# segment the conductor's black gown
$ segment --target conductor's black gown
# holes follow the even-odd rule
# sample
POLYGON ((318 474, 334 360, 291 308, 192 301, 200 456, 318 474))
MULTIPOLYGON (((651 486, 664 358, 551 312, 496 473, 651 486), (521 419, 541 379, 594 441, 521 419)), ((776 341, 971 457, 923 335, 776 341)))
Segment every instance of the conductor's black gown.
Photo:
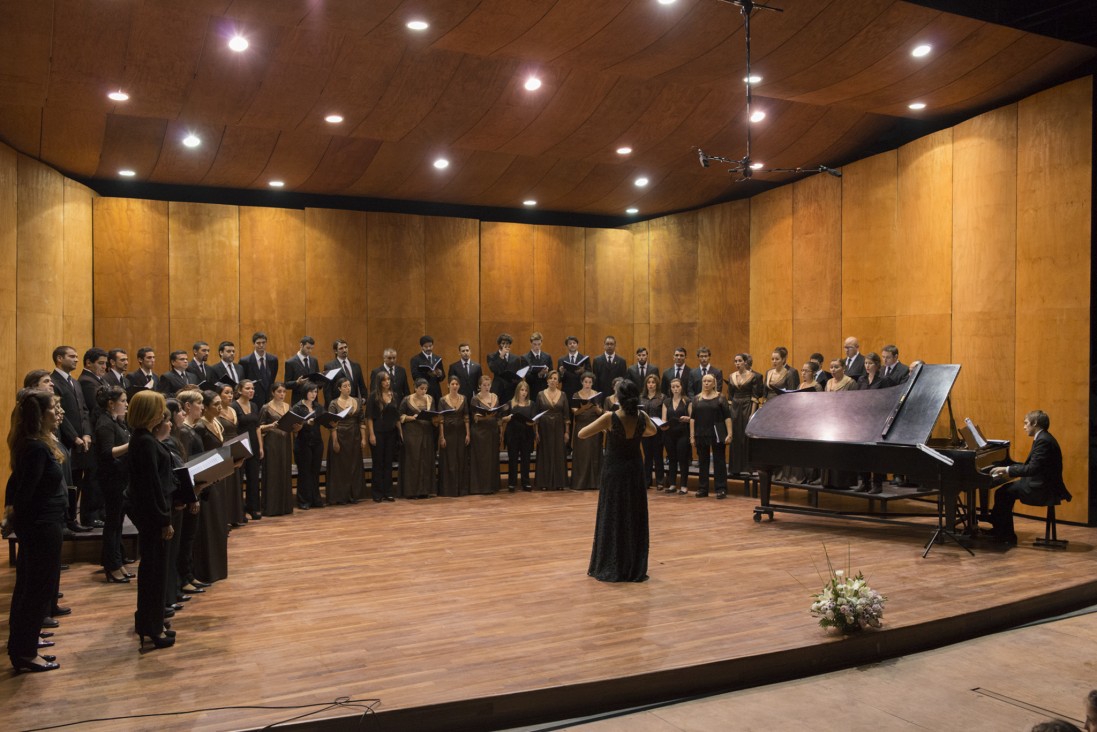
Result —
POLYGON ((588 575, 605 582, 640 582, 646 580, 649 544, 649 534, 647 500, 641 447, 645 421, 643 416, 638 417, 631 437, 626 436, 625 429, 618 416, 619 412, 614 412, 606 441, 593 547, 588 575))

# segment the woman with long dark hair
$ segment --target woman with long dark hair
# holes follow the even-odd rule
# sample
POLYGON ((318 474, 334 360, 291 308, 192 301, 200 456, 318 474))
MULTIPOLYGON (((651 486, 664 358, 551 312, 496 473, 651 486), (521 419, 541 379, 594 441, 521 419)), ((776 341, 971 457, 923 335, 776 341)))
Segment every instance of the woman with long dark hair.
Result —
POLYGON ((285 400, 287 388, 282 382, 276 382, 270 386, 271 399, 260 411, 259 441, 262 458, 262 514, 269 517, 293 513, 294 500, 292 481, 293 433, 301 428, 297 427, 292 431, 285 431, 277 424, 291 408, 285 400))
POLYGON ((396 457, 397 446, 402 437, 398 400, 392 388, 391 378, 387 372, 381 371, 376 389, 369 399, 368 430, 372 461, 372 497, 375 502, 395 502, 392 491, 392 467, 396 457))
POLYGON ((670 396, 663 403, 662 418, 666 424, 665 440, 668 457, 669 476, 666 494, 684 495, 688 494, 688 482, 692 453, 689 430, 692 412, 692 402, 685 396, 683 381, 677 377, 670 380, 670 396))
POLYGON ((298 469, 297 488, 297 504, 300 509, 320 508, 325 505, 320 495, 319 481, 323 451, 323 444, 319 426, 315 425, 315 413, 320 407, 317 400, 319 386, 313 382, 306 382, 303 397, 291 409, 299 415, 308 418, 296 434, 294 445, 294 454, 298 469))

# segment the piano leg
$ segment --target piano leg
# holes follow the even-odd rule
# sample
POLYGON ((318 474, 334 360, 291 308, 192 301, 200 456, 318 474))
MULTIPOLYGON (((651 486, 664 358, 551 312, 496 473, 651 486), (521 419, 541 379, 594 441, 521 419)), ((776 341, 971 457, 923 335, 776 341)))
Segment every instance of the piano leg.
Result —
POLYGON ((755 508, 753 515, 754 521, 760 523, 762 514, 768 515, 769 519, 773 521, 774 511, 769 507, 770 503, 771 475, 769 468, 764 468, 758 470, 759 482, 759 493, 760 505, 755 508))

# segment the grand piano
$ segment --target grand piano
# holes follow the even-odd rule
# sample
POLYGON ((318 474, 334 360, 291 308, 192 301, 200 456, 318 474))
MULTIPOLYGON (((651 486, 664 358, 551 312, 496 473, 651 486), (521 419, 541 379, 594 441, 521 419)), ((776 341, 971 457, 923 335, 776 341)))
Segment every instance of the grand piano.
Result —
MULTIPOLYGON (((956 529, 956 508, 961 492, 966 498, 965 522, 969 533, 976 533, 975 492, 980 491, 985 506, 987 493, 995 484, 989 473, 991 467, 1009 463, 1009 441, 985 441, 970 422, 961 437, 951 416, 950 393, 961 368, 956 364, 922 364, 912 372, 907 382, 894 388, 859 391, 827 392, 790 392, 771 399, 750 419, 747 429, 749 463, 758 471, 760 505, 754 509, 754 521, 781 512, 896 523, 899 515, 829 510, 811 506, 774 504, 771 500, 771 477, 779 466, 900 474, 920 487, 910 495, 924 496, 939 493, 945 527, 956 529), (946 403, 950 412, 951 436, 942 440, 931 440, 931 433, 946 403)), ((873 501, 883 498, 879 495, 806 486, 809 490, 834 493, 873 501)))

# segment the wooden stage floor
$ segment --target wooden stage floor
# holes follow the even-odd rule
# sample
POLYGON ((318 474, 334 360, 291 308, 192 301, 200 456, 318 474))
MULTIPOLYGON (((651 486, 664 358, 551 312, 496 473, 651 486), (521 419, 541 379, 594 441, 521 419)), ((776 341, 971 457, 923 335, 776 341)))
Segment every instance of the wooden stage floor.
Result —
MULTIPOLYGON (((1097 601, 1097 536, 1091 528, 1060 527, 1070 551, 1053 553, 1026 545, 1044 525, 1018 519, 1022 545, 1014 550, 977 549, 974 558, 956 546, 938 546, 923 560, 921 550, 932 529, 856 523, 779 514, 776 522, 753 522, 754 499, 733 495, 723 501, 649 493, 651 524, 650 581, 641 584, 605 585, 586 577, 597 496, 593 493, 521 493, 334 507, 254 522, 233 532, 230 542, 230 578, 193 599, 176 617, 177 647, 140 654, 131 628, 136 585, 107 585, 87 552, 62 577, 65 604, 74 608, 56 634, 60 671, 20 677, 0 672, 3 729, 27 729, 143 714, 171 715, 81 724, 77 730, 247 730, 321 709, 337 697, 378 700, 374 729, 489 729, 524 724, 794 678, 932 647, 1097 601), (848 545, 853 565, 889 598, 884 629, 844 639, 823 632, 808 613, 809 595, 820 588, 824 546, 843 565, 848 545)), ((0 630, 4 634, 14 570, 0 569, 0 630)), ((333 709, 308 719, 346 717, 355 709, 333 709)), ((358 729, 350 721, 327 728, 358 729)))

